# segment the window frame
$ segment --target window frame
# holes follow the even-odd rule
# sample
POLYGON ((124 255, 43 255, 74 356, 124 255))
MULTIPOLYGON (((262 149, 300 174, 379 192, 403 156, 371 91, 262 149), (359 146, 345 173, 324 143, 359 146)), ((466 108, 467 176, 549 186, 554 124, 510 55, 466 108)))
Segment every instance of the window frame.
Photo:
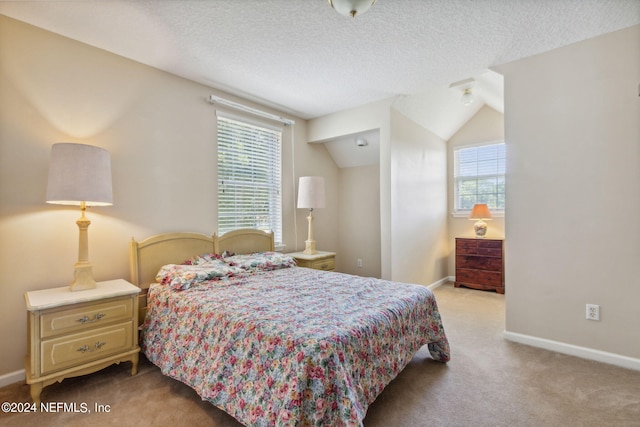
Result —
MULTIPOLYGON (((485 175, 490 176, 501 177, 506 187, 506 144, 504 140, 494 140, 456 146, 452 148, 452 191, 453 195, 452 212, 452 217, 468 217, 472 209, 459 209, 458 183, 460 179, 458 173, 459 167, 457 153, 462 150, 473 148, 502 144, 504 153, 504 174, 497 173, 485 175)), ((497 217, 504 217, 506 206, 501 209, 490 207, 492 216, 497 217)), ((496 161, 500 161, 501 156, 496 157, 496 161)), ((475 174, 476 179, 483 175, 475 174)), ((502 195, 504 199, 506 195, 506 190, 502 195)), ((475 203, 482 203, 476 199, 475 203)), ((495 194, 500 194, 499 192, 495 194)))
MULTIPOLYGON (((250 227, 273 232, 276 246, 282 245, 283 241, 282 171, 282 154, 284 126, 280 126, 259 120, 217 110, 216 116, 217 192, 217 228, 220 235, 238 228, 250 227), (225 148, 229 143, 221 140, 221 121, 236 123, 232 125, 244 129, 252 129, 257 133, 269 133, 276 136, 277 148, 273 150, 260 150, 257 157, 251 158, 244 166, 248 166, 252 171, 256 162, 267 160, 266 165, 269 169, 266 173, 268 183, 260 180, 260 186, 266 189, 268 195, 261 200, 268 205, 268 227, 258 219, 251 224, 238 224, 233 228, 224 226, 224 215, 231 212, 231 209, 221 209, 221 205, 224 201, 223 192, 231 186, 245 184, 245 189, 250 188, 256 189, 260 187, 253 181, 234 180, 229 185, 229 179, 223 172, 222 160, 223 155, 233 154, 233 149, 225 148)), ((259 209, 255 207, 247 212, 249 216, 259 217, 259 209)), ((232 213, 235 218, 239 212, 237 200, 232 213)), ((234 161, 235 168, 241 168, 238 161, 234 161)), ((240 174, 236 178, 249 178, 248 176, 244 177, 240 174)))

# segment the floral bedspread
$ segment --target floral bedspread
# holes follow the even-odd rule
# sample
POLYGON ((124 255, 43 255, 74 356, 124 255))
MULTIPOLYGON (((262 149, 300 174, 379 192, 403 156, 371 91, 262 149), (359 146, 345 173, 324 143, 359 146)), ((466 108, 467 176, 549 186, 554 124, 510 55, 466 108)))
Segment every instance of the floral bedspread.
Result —
POLYGON ((202 397, 248 426, 361 426, 368 407, 392 379, 403 369, 420 347, 427 344, 433 358, 446 363, 449 359, 449 346, 433 294, 425 287, 297 267, 233 276, 197 283, 182 291, 159 283, 150 288, 148 315, 143 328, 142 347, 148 359, 161 368, 162 372, 194 388, 202 397))

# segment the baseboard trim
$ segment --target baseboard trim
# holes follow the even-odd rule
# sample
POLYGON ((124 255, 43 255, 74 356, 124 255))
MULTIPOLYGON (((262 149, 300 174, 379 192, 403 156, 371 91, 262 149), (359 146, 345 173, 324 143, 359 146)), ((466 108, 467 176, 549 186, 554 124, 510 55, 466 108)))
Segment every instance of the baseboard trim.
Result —
POLYGON ((24 382, 26 378, 24 369, 16 371, 1 375, 0 376, 0 387, 4 387, 11 384, 19 382, 24 382))
POLYGON ((433 291, 433 290, 446 283, 450 281, 451 281, 451 277, 445 277, 427 286, 427 288, 433 291))
POLYGON ((507 340, 545 349, 569 355, 613 365, 633 370, 640 371, 640 359, 625 356, 570 344, 517 333, 504 331, 502 336, 507 340))

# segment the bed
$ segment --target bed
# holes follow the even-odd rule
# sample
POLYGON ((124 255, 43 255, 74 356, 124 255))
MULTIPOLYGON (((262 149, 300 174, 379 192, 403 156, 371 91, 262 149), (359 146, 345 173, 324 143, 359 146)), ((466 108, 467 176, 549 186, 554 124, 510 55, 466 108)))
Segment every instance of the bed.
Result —
POLYGON ((148 309, 141 333, 141 346, 146 357, 167 375, 192 387, 200 396, 248 426, 355 426, 362 425, 368 407, 405 366, 422 346, 427 345, 432 358, 442 362, 449 361, 449 346, 433 294, 426 287, 298 267, 291 257, 274 252, 273 234, 247 228, 212 237, 194 233, 174 233, 155 236, 140 242, 131 241, 131 281, 141 286, 152 283, 148 296, 148 309))

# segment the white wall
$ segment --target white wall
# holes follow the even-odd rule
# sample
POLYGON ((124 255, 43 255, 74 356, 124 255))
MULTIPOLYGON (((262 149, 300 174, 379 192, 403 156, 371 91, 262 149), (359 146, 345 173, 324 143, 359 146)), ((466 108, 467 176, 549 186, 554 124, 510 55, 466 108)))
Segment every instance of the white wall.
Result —
MULTIPOLYGON (((5 344, 0 347, 0 376, 22 370, 26 346, 26 309, 23 295, 26 291, 67 285, 71 280, 77 255, 78 233, 75 221, 79 216, 79 209, 44 204, 51 144, 63 141, 92 144, 108 149, 111 154, 114 192, 114 206, 90 209, 89 249, 96 279, 129 278, 128 245, 132 236, 140 240, 156 233, 171 231, 191 231, 213 234, 217 229, 215 108, 205 101, 210 94, 232 97, 209 88, 16 21, 0 15, 0 275, 0 334, 5 344)), ((306 121, 293 117, 296 122, 294 139, 289 128, 283 134, 283 232, 287 249, 294 250, 306 237, 306 220, 294 207, 297 176, 321 174, 327 178, 328 195, 327 208, 318 211, 317 243, 331 247, 337 246, 337 168, 323 146, 306 144, 306 121), (295 219, 302 224, 296 232, 295 219)))
POLYGON ((506 330, 511 333, 602 351, 636 359, 640 359, 640 309, 640 223, 637 218, 640 207, 640 98, 638 93, 640 80, 640 25, 515 62, 498 68, 505 76, 505 132, 507 144, 506 269, 506 330), (601 305, 601 321, 585 321, 585 306, 588 302, 601 305))
MULTIPOLYGON (((449 216, 448 227, 449 243, 448 276, 455 276, 455 237, 475 237, 473 226, 474 222, 465 217, 457 217, 452 215, 454 208, 454 190, 453 171, 454 167, 453 152, 454 148, 461 146, 479 143, 496 141, 504 139, 504 115, 485 105, 447 142, 448 148, 447 158, 448 172, 448 212, 449 216)), ((488 222, 487 238, 504 238, 504 216, 494 216, 494 220, 488 222)))

